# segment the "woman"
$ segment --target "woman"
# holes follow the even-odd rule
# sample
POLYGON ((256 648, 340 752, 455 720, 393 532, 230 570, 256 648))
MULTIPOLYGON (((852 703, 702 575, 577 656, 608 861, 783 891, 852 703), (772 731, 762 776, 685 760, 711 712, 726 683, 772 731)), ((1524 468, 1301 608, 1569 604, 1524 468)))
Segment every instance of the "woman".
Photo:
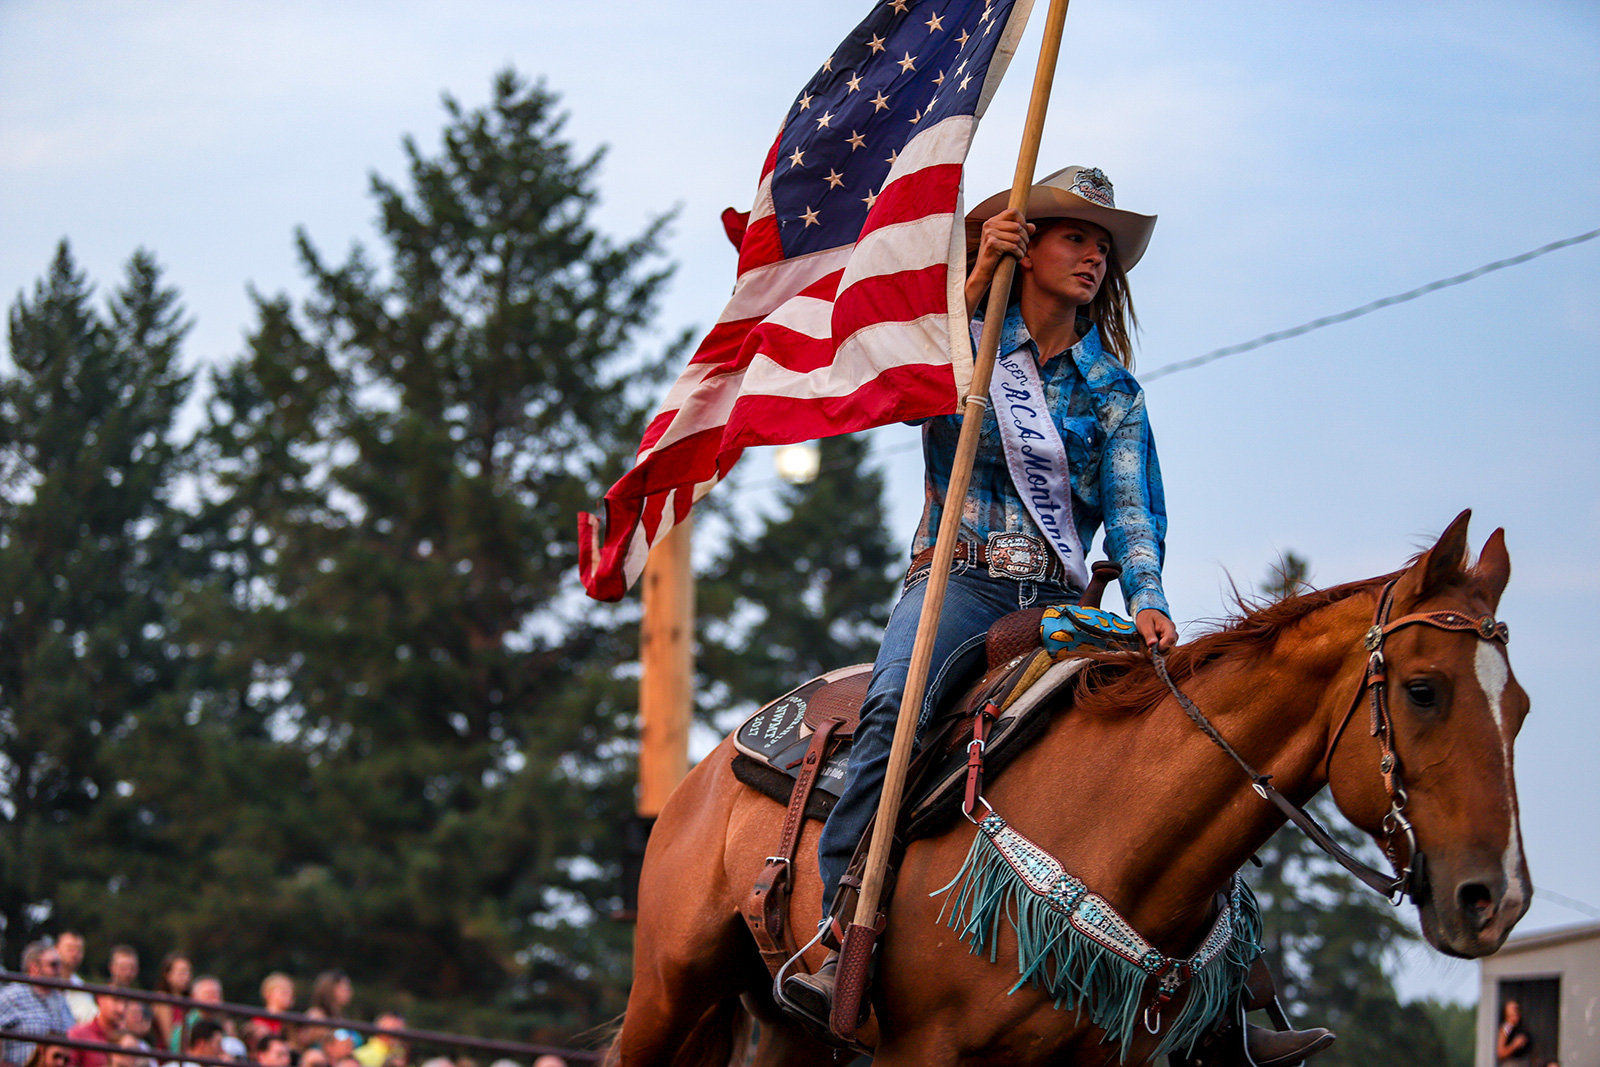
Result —
POLYGON ((1496 1063, 1505 1067, 1526 1067, 1531 1061, 1531 1037, 1523 1025, 1519 1001, 1507 1000, 1502 1010, 1502 1020, 1496 1034, 1496 1063))
MULTIPOLYGON (((1159 575, 1166 524, 1161 482, 1141 391, 1128 371, 1133 315, 1124 272, 1142 256, 1155 219, 1114 208, 1111 184, 1098 169, 1070 167, 1049 176, 1030 191, 1026 222, 999 193, 968 215, 969 234, 977 230, 966 286, 968 315, 977 313, 1003 255, 1018 258, 1013 297, 1001 335, 999 359, 1012 365, 1030 363, 1048 404, 1048 424, 1027 429, 1055 434, 1064 450, 1071 485, 1057 484, 1062 504, 1070 492, 1070 520, 1048 541, 1008 467, 1004 435, 992 405, 984 420, 934 651, 921 720, 982 663, 985 632, 1002 615, 1037 604, 1077 602, 1084 582, 1082 548, 1063 560, 1057 540, 1086 547, 1104 522, 1111 557, 1121 564, 1124 597, 1145 642, 1166 649, 1177 641, 1159 575)), ((958 413, 923 423, 927 498, 904 591, 890 617, 856 733, 845 788, 822 833, 818 854, 825 887, 832 893, 876 807, 922 603, 962 418, 958 413)), ((1013 379, 997 366, 996 387, 1013 379)))
MULTIPOLYGON (((155 992, 184 997, 189 996, 193 975, 192 962, 186 954, 179 952, 169 952, 161 961, 155 992)), ((154 1002, 150 1007, 154 1042, 159 1047, 168 1047, 178 1027, 178 1009, 172 1005, 154 1002)))
MULTIPOLYGON (((353 994, 353 984, 347 973, 338 968, 319 973, 313 982, 307 1015, 315 1018, 332 1019, 346 1019, 353 994)), ((360 1044, 360 1037, 350 1030, 334 1030, 330 1027, 308 1024, 297 1027, 293 1043, 297 1051, 302 1051, 314 1045, 320 1045, 332 1060, 336 1060, 360 1044)))
POLYGON ((353 983, 345 971, 334 969, 319 973, 313 983, 311 994, 311 1004, 307 1014, 319 1017, 337 1019, 344 1018, 353 996, 353 983))
MULTIPOLYGON (((1178 641, 1161 581, 1166 519, 1162 482, 1141 388, 1132 375, 1132 333, 1137 323, 1125 277, 1147 248, 1156 218, 1115 208, 1112 183, 1097 168, 1067 167, 1031 187, 1024 215, 1008 209, 1008 192, 993 195, 968 214, 969 260, 965 297, 969 319, 979 313, 1003 256, 1013 256, 1017 265, 990 390, 919 719, 918 732, 941 701, 983 666, 986 631, 999 617, 1036 604, 1077 603, 1087 582, 1084 554, 1103 525, 1107 555, 1121 566, 1123 599, 1145 645, 1165 651, 1178 641)), ((820 836, 819 862, 826 893, 833 894, 877 805, 915 638, 962 419, 958 413, 923 423, 926 499, 905 587, 888 623, 855 735, 845 787, 820 836)), ((1251 1029, 1250 1050, 1260 1064, 1295 1062, 1331 1041, 1324 1031, 1273 1033, 1251 1029)), ((836 959, 831 955, 816 974, 792 976, 784 991, 818 1019, 828 1017, 836 959)), ((982 322, 972 323, 975 347, 982 322)))

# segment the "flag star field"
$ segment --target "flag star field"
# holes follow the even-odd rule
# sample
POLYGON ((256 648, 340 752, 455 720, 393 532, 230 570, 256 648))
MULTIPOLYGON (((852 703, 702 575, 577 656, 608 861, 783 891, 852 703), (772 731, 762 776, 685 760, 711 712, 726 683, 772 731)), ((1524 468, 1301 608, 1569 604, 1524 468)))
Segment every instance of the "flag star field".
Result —
POLYGON ((917 132, 953 115, 975 113, 999 32, 1011 13, 1013 0, 999 0, 983 5, 957 0, 916 5, 905 1, 880 4, 842 44, 805 87, 789 110, 778 145, 772 192, 784 255, 790 257, 851 243, 856 239, 894 161, 917 132))

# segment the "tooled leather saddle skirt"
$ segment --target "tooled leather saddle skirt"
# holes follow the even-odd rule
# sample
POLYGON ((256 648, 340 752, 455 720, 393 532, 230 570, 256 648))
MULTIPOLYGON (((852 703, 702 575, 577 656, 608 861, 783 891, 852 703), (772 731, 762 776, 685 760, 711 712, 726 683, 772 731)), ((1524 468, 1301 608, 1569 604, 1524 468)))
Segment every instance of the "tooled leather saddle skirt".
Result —
MULTIPOLYGON (((934 716, 925 732, 923 757, 907 798, 907 840, 934 832, 959 810, 966 767, 965 736, 957 726, 985 700, 1002 710, 990 730, 985 753, 985 772, 991 780, 1040 733, 1057 701, 1046 699, 1066 687, 1085 663, 1080 659, 1055 660, 1042 648, 1040 630, 1044 607, 1013 612, 993 624, 986 639, 987 671, 934 716)), ((871 663, 837 669, 807 682, 755 712, 735 731, 733 771, 741 782, 787 805, 799 770, 817 726, 830 719, 839 720, 806 804, 805 817, 824 821, 842 793, 850 760, 851 744, 872 672, 871 663)))

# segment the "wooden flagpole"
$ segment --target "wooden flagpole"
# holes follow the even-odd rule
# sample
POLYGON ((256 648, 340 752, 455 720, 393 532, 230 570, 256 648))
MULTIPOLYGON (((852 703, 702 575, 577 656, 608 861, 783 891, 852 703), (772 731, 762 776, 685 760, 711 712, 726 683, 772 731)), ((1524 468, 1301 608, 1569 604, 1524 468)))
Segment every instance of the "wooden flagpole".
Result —
MULTIPOLYGON (((1005 255, 998 265, 990 290, 982 335, 963 412, 963 421, 945 500, 907 681, 898 715, 885 778, 853 924, 874 929, 880 905, 890 849, 931 664, 933 650, 982 423, 988 404, 989 387, 1017 260, 1005 255)), ((1033 180, 1048 102, 1060 48, 1068 0, 1051 0, 1008 207, 1023 212, 1033 180)))
POLYGON ((637 920, 638 889, 644 855, 652 827, 671 793, 687 774, 689 733, 692 721, 694 659, 693 648, 695 609, 694 577, 691 564, 692 516, 687 516, 650 550, 640 583, 641 597, 640 650, 638 791, 635 816, 624 824, 620 907, 611 917, 630 922, 637 920))
POLYGON ((652 820, 659 814, 668 797, 687 773, 693 694, 694 579, 691 562, 692 517, 685 516, 649 553, 642 581, 643 616, 641 622, 640 737, 638 815, 652 820))

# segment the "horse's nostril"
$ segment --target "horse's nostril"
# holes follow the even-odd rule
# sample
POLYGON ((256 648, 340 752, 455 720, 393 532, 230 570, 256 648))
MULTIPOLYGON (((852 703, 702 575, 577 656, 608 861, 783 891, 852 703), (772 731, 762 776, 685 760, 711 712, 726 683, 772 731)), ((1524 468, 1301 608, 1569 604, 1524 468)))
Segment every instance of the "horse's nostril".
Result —
POLYGON ((1480 929, 1487 925, 1493 918, 1496 910, 1494 898, 1488 888, 1480 883, 1471 882, 1461 884, 1457 891, 1457 899, 1460 910, 1469 923, 1480 929))

